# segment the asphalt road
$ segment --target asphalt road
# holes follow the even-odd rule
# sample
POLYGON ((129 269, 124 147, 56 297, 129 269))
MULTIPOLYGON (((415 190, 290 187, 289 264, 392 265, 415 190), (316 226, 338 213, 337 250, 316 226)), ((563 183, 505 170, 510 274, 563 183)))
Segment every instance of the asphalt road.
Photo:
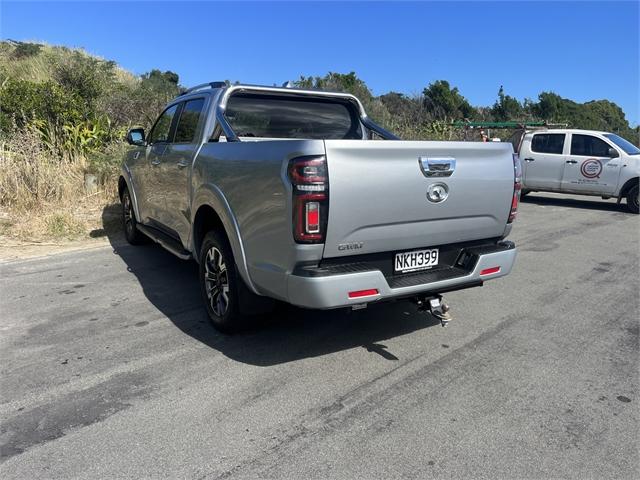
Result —
POLYGON ((195 264, 180 261, 156 246, 131 247, 114 238, 114 246, 0 264, 0 414, 1 478, 216 478, 639 478, 639 292, 640 218, 620 211, 613 203, 577 197, 531 195, 523 205, 511 238, 518 243, 519 257, 512 275, 478 288, 446 295, 455 319, 446 330, 405 302, 354 312, 311 312, 287 307, 270 318, 262 329, 229 338, 215 332, 207 324, 197 288, 195 264))

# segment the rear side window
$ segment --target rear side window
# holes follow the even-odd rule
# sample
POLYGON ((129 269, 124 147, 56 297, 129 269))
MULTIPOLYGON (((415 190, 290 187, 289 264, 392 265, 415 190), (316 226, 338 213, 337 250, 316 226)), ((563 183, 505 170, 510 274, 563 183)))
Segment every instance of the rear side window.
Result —
POLYGON ((150 135, 149 140, 151 144, 155 143, 168 142, 172 121, 178 107, 178 105, 173 105, 164 111, 158 119, 155 124, 150 135))
POLYGON ((228 101, 225 114, 229 123, 237 135, 243 137, 290 138, 319 139, 362 139, 362 132, 357 108, 351 103, 334 99, 312 98, 300 98, 268 95, 240 94, 231 97, 228 101))
POLYGON ((204 106, 204 99, 201 98, 187 101, 181 113, 177 124, 174 142, 177 143, 194 143, 200 116, 204 106))
POLYGON ((562 154, 565 140, 565 134, 537 134, 533 136, 531 144, 531 151, 539 153, 562 154))
POLYGON ((588 135, 573 134, 571 144, 571 155, 586 156, 607 157, 608 153, 609 145, 601 139, 588 135))

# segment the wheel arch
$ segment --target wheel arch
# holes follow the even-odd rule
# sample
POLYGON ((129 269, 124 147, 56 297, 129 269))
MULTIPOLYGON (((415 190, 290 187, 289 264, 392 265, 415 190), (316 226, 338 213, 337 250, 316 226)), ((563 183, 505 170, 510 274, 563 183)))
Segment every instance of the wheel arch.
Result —
POLYGON ((621 189, 619 194, 619 198, 625 198, 627 194, 634 186, 638 185, 640 181, 640 177, 633 177, 625 182, 625 183, 621 189))
POLYGON ((226 235, 232 250, 238 271, 248 288, 254 293, 259 294, 250 278, 247 261, 238 223, 224 194, 214 185, 209 184, 201 187, 194 196, 192 215, 191 241, 190 242, 194 258, 199 262, 199 254, 203 239, 207 232, 213 229, 218 229, 226 235))
POLYGON ((123 165, 121 173, 118 180, 118 191, 119 199, 122 200, 122 197, 125 187, 127 188, 130 194, 136 219, 140 222, 141 220, 138 201, 136 193, 133 187, 133 183, 131 173, 127 166, 123 165))

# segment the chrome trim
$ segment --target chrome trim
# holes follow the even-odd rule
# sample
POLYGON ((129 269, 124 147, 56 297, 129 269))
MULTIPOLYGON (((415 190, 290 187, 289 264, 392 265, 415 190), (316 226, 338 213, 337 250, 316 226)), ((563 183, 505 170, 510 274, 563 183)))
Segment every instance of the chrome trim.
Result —
POLYGON ((448 198, 449 194, 449 187, 444 183, 440 182, 429 185, 426 196, 429 201, 433 203, 442 203, 448 198))
POLYGON ((428 157, 420 156, 418 160, 420 168, 425 177, 449 177, 454 173, 456 166, 456 160, 452 157, 428 157))

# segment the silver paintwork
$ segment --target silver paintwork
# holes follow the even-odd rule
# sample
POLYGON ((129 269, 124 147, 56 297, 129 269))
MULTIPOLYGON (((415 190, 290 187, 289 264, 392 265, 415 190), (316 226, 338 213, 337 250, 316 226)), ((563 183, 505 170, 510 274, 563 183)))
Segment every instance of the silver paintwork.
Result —
MULTIPOLYGON (((169 106, 200 97, 206 98, 205 109, 198 127, 197 140, 191 144, 168 144, 133 147, 125 159, 122 178, 129 187, 134 210, 144 229, 155 226, 176 237, 184 250, 175 254, 198 256, 198 242, 193 227, 199 208, 212 208, 219 217, 227 235, 239 274, 252 292, 305 306, 325 308, 351 304, 345 293, 352 280, 372 279, 379 288, 382 298, 473 281, 473 276, 405 289, 389 289, 382 275, 340 275, 325 279, 305 279, 292 275, 293 267, 302 262, 319 262, 322 258, 352 255, 357 253, 343 245, 359 245, 358 254, 401 250, 480 239, 504 237, 511 229, 507 222, 514 181, 511 145, 456 142, 400 142, 366 140, 366 131, 362 140, 296 140, 241 138, 236 136, 224 115, 228 99, 236 92, 269 92, 284 95, 331 97, 345 99, 357 106, 363 125, 384 138, 398 138, 371 122, 358 99, 351 95, 287 88, 236 85, 223 88, 199 88, 174 100, 169 106), (328 163, 330 200, 328 227, 325 244, 297 244, 292 235, 292 188, 287 175, 289 159, 307 155, 325 155, 328 163), (439 178, 426 178, 415 161, 422 156, 434 159, 449 159, 449 199, 438 204, 430 203, 425 196, 429 186, 439 178), (342 287, 340 299, 332 293, 321 294, 324 284, 333 292, 342 287), (327 298, 326 305, 313 299, 327 298)), ((501 275, 508 273, 515 251, 505 257, 501 275)))
POLYGON ((380 293, 373 298, 367 297, 367 301, 377 301, 409 296, 424 292, 426 287, 431 291, 437 291, 459 285, 498 278, 509 274, 515 262, 517 253, 515 249, 499 252, 482 255, 473 271, 464 277, 439 281, 424 285, 399 288, 390 288, 383 274, 379 271, 362 272, 314 278, 295 276, 288 276, 289 302, 295 305, 311 308, 325 309, 342 307, 362 303, 362 298, 348 298, 347 292, 376 288, 380 293), (500 271, 494 274, 480 277, 480 271, 500 265, 500 271))
POLYGON ((329 176, 330 206, 324 257, 348 256, 352 252, 339 250, 338 245, 355 242, 365 242, 359 254, 416 248, 504 236, 513 194, 514 174, 511 144, 501 143, 413 141, 391 142, 347 140, 325 140, 329 176), (437 204, 428 201, 426 195, 430 184, 442 182, 441 178, 427 178, 421 172, 416 160, 419 156, 438 157, 453 155, 457 159, 456 172, 445 180, 449 188, 449 198, 444 202, 437 204))

